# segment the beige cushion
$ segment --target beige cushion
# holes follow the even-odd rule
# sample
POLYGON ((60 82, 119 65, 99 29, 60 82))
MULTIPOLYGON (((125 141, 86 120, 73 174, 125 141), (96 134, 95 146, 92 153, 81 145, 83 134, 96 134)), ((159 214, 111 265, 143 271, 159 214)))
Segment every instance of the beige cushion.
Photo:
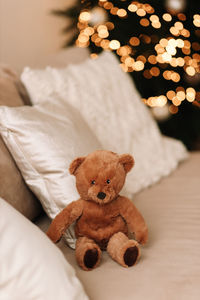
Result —
MULTIPOLYGON (((20 172, 15 163, 10 153, 5 145, 3 141, 0 136, 0 196, 4 198, 12 205, 27 217, 31 219, 37 217, 41 211, 41 206, 32 193, 26 185, 22 177, 20 172)), ((15 75, 11 70, 0 67, 0 105, 13 106, 22 106, 23 102, 16 89, 13 79, 15 75)))
MULTIPOLYGON (((186 300, 190 299, 195 300, 199 299, 200 293, 200 256, 199 252, 200 246, 200 186, 199 182, 200 176, 200 152, 192 153, 188 160, 184 162, 169 176, 150 188, 136 195, 134 202, 144 216, 149 228, 149 242, 146 247, 142 247, 142 255, 140 260, 136 266, 128 269, 125 269, 116 263, 104 252, 100 266, 96 269, 90 272, 86 272, 80 269, 77 265, 74 251, 68 248, 62 240, 58 245, 69 263, 74 266, 78 277, 82 282, 89 297, 93 300, 109 300, 111 299, 120 300, 124 299, 129 300, 135 299, 140 300, 163 300, 176 299, 186 300)), ((48 218, 42 218, 38 224, 43 230, 47 230, 49 223, 48 218)))
POLYGON ((51 300, 88 300, 88 299, 73 269, 67 262, 59 249, 33 224, 14 209, 0 197, 0 209, 1 213, 0 224, 0 264, 1 268, 0 277, 0 299, 3 300, 51 300))
POLYGON ((6 101, 2 103, 3 106, 5 102, 8 106, 13 106, 14 102, 15 103, 14 107, 15 106, 21 105, 21 102, 26 105, 31 105, 30 99, 25 87, 21 81, 20 78, 15 71, 11 69, 7 66, 2 64, 0 64, 0 75, 1 85, 6 86, 9 90, 9 94, 4 88, 0 93, 1 97, 4 101, 6 101), (11 96, 12 91, 14 96, 15 95, 17 90, 17 96, 14 100, 11 96), (11 103, 11 105, 8 104, 11 103))

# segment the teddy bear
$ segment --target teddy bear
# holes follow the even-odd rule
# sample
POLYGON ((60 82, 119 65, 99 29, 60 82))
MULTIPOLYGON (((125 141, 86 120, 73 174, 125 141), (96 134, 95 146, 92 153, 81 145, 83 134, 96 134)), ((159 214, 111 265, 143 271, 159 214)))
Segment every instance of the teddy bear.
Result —
POLYGON ((85 157, 79 157, 72 161, 69 168, 69 172, 76 177, 76 186, 80 195, 80 199, 69 204, 58 214, 52 222, 47 232, 50 239, 55 243, 59 241, 66 230, 71 224, 75 222, 75 232, 77 239, 75 253, 78 264, 83 269, 88 271, 93 269, 99 265, 101 258, 102 251, 106 249, 112 259, 124 267, 131 267, 137 262, 140 256, 140 249, 139 244, 146 244, 148 237, 148 230, 143 217, 129 198, 118 195, 124 185, 127 173, 131 170, 134 164, 134 160, 132 156, 128 154, 119 155, 113 152, 105 150, 98 150, 93 152, 85 157), (131 233, 134 234, 134 239, 129 238, 131 233))

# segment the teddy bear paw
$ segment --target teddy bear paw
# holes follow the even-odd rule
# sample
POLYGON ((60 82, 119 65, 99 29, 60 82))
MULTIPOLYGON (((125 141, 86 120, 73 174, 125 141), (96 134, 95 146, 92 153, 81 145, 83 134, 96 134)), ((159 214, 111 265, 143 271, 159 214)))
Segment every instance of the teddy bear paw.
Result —
POLYGON ((91 269, 95 266, 97 262, 99 257, 97 249, 93 248, 95 249, 91 249, 87 250, 84 256, 84 264, 87 269, 91 269))
POLYGON ((129 267, 133 266, 136 262, 139 254, 138 247, 134 246, 132 247, 127 248, 127 249, 124 254, 124 261, 125 265, 129 267))

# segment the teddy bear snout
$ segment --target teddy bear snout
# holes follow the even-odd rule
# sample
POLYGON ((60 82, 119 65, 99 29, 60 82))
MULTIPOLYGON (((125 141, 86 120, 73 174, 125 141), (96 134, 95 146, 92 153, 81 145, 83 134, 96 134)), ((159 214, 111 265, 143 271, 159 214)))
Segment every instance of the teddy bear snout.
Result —
POLYGON ((100 191, 97 195, 98 198, 102 200, 105 199, 106 195, 105 193, 101 192, 100 191))

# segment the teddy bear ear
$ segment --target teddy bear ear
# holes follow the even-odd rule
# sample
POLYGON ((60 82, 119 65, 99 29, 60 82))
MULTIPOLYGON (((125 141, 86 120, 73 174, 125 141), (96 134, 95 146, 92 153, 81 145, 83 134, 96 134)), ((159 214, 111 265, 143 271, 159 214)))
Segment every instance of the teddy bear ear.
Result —
POLYGON ((83 162, 85 159, 85 157, 79 157, 74 160, 72 162, 69 167, 69 171, 71 175, 75 175, 75 174, 77 170, 83 162))
POLYGON ((128 173, 132 168, 134 164, 134 160, 132 156, 129 154, 122 154, 121 156, 120 154, 119 161, 123 166, 126 173, 128 173))

